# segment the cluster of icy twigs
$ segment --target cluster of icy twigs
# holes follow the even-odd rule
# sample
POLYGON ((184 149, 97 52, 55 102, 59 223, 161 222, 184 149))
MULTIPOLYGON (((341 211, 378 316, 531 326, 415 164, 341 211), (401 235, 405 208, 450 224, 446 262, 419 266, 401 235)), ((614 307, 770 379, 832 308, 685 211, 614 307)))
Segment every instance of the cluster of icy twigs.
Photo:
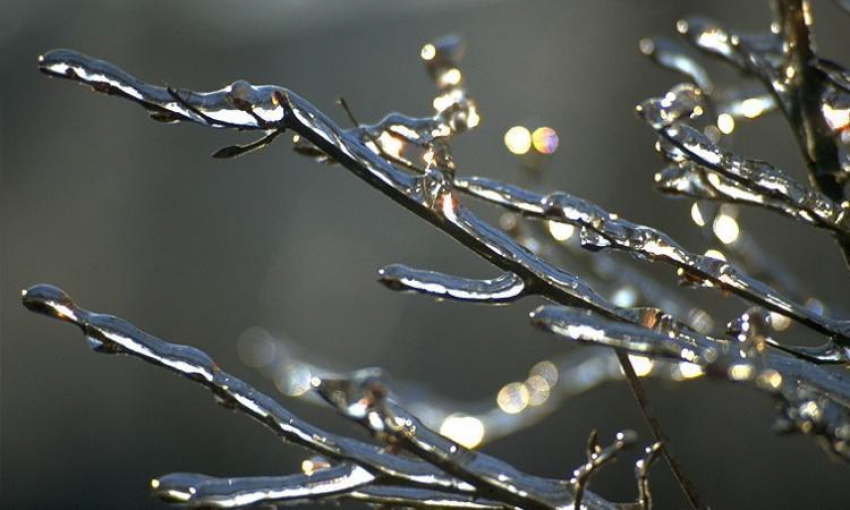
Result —
MULTIPOLYGON (((118 318, 82 310, 63 291, 44 284, 23 293, 27 308, 80 326, 96 352, 129 354, 177 372, 206 386, 223 405, 247 413, 284 438, 321 455, 305 462, 303 473, 280 477, 218 478, 186 473, 166 475, 151 482, 156 496, 184 506, 233 508, 262 504, 280 505, 307 500, 349 499, 390 506, 445 508, 651 508, 647 471, 654 457, 664 454, 693 507, 704 506, 668 448, 659 423, 652 417, 629 355, 748 385, 772 395, 780 404, 780 422, 785 430, 811 434, 841 459, 850 460, 850 380, 825 365, 850 362, 850 322, 832 318, 799 302, 801 292, 739 232, 721 239, 727 253, 694 254, 659 230, 629 222, 592 203, 563 192, 544 194, 484 178, 459 175, 451 151, 451 138, 478 125, 480 118, 457 65, 463 48, 453 37, 423 46, 421 55, 438 90, 433 117, 415 118, 393 113, 373 125, 360 125, 346 108, 355 127, 345 129, 288 89, 238 81, 221 90, 205 93, 148 85, 111 64, 71 51, 54 50, 39 58, 40 70, 141 104, 158 122, 188 121, 210 127, 260 131, 264 136, 252 144, 223 147, 214 157, 235 157, 266 146, 287 129, 295 131, 295 150, 320 160, 337 163, 498 267, 503 273, 493 279, 477 280, 397 265, 383 267, 379 276, 387 287, 461 301, 500 304, 537 294, 553 302, 532 312, 533 324, 568 339, 612 348, 657 440, 636 464, 639 493, 636 502, 616 505, 585 489, 594 471, 636 440, 632 432, 620 433, 609 447, 601 447, 593 434, 588 442, 586 464, 576 469, 571 480, 552 480, 530 475, 436 433, 405 407, 376 371, 360 371, 345 377, 315 377, 311 385, 319 396, 386 443, 381 447, 326 432, 296 417, 276 401, 225 373, 203 351, 159 340, 118 318), (642 301, 663 307, 634 307, 607 298, 585 280, 552 264, 512 235, 481 220, 461 203, 465 194, 531 219, 572 226, 579 235, 581 248, 594 252, 618 249, 640 260, 670 264, 689 283, 725 290, 749 303, 748 310, 729 324, 725 337, 710 336, 708 329, 679 316, 678 307, 641 274, 630 269, 612 277, 609 265, 591 264, 592 276, 603 282, 628 280, 642 301), (777 340, 770 331, 790 320, 824 335, 828 342, 821 348, 793 347, 777 340)), ((850 170, 845 138, 850 122, 850 72, 813 54, 810 7, 804 0, 775 0, 776 17, 770 32, 752 35, 733 33, 714 23, 697 18, 680 21, 677 27, 691 47, 723 60, 760 82, 758 91, 717 87, 686 47, 664 37, 642 40, 640 49, 660 65, 684 74, 689 81, 639 105, 638 112, 658 136, 657 148, 669 165, 655 177, 661 192, 700 199, 702 205, 717 202, 760 206, 829 232, 848 257, 850 229, 843 187, 850 170), (782 111, 798 139, 814 187, 802 185, 766 162, 747 159, 723 149, 721 141, 739 123, 775 109, 782 111)), ((706 225, 704 209, 694 205, 700 224, 706 225)), ((715 223, 725 213, 714 207, 715 223)), ((602 252, 591 260, 607 260, 602 252)))

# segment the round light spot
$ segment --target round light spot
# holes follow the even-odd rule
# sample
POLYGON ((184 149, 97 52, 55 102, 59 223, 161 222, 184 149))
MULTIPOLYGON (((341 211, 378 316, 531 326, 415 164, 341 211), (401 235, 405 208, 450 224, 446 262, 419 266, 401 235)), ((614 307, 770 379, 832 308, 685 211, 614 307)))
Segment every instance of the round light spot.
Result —
POLYGON ((269 333, 263 329, 258 327, 253 327, 244 331, 239 337, 237 341, 237 353, 241 361, 251 368, 261 368, 270 365, 274 360, 276 352, 276 346, 274 341, 269 333))
POLYGON ((717 128, 724 134, 729 134, 733 132, 735 128, 735 121, 732 115, 727 113, 723 113, 718 116, 717 121, 717 128))
POLYGON ((730 244, 735 242, 739 238, 740 232, 740 228, 736 219, 731 216, 725 214, 721 214, 716 217, 713 223, 713 229, 715 234, 720 241, 725 244, 730 244))
POLYGON ((554 221, 548 221, 547 225, 550 235, 556 240, 562 242, 567 240, 575 233, 575 227, 570 224, 554 221))
POLYGON ((540 153, 549 155, 554 153, 557 149, 559 145, 559 138, 557 132, 553 129, 549 127, 540 127, 535 130, 532 135, 532 142, 535 149, 540 153))
POLYGON ((485 428, 481 420, 475 417, 454 414, 447 417, 443 422, 440 428, 440 434, 467 448, 474 448, 482 442, 485 434, 485 428))
POLYGON ((551 389, 557 382, 559 377, 559 372, 557 366, 549 360, 544 360, 534 365, 529 372, 529 377, 539 376, 546 380, 551 389))
POLYGON ((518 382, 513 382, 502 387, 497 396, 497 404, 502 411, 509 414, 516 414, 523 411, 529 405, 530 396, 528 388, 524 383, 518 382))
POLYGON ((504 138, 505 145, 510 152, 517 155, 522 155, 527 153, 530 149, 532 145, 532 138, 531 134, 527 128, 520 126, 515 126, 506 131, 504 138))
POLYGON ((691 208, 691 215, 692 219, 696 225, 702 227, 706 225, 706 222, 699 207, 699 204, 695 202, 691 208))
POLYGON ((429 43, 423 46, 421 50, 420 55, 423 60, 429 61, 433 59, 436 55, 436 49, 434 45, 429 43))

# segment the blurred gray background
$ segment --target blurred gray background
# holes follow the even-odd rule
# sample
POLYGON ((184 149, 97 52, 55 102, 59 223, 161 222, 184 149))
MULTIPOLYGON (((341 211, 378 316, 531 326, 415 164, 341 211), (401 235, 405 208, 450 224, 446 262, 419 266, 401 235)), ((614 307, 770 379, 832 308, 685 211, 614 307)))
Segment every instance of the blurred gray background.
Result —
MULTIPOLYGON (((239 362, 235 342, 246 329, 259 326, 345 368, 380 365, 397 377, 419 381, 461 400, 488 397, 507 381, 523 379, 530 365, 548 355, 574 348, 527 326, 533 299, 500 309, 434 301, 390 292, 375 282, 377 268, 392 261, 483 278, 497 273, 488 265, 339 168, 318 165, 291 152, 286 141, 239 160, 217 161, 207 156, 218 147, 246 139, 240 134, 150 122, 140 108, 37 73, 36 55, 52 48, 71 48, 106 59, 149 81, 204 90, 218 88, 237 78, 288 86, 344 123, 334 99, 344 95, 362 120, 376 120, 387 110, 429 114, 433 90, 417 57, 421 45, 434 36, 457 32, 469 43, 463 70, 483 118, 482 127, 456 141, 460 172, 521 181, 516 159, 503 148, 502 135, 509 126, 536 118, 558 130, 562 144, 545 169, 544 185, 586 197, 635 221, 659 226, 697 251, 709 247, 689 221, 690 202, 663 199, 652 188, 652 174, 660 168, 652 134, 632 114, 636 102, 664 92, 680 78, 652 66, 636 49, 640 36, 673 33, 677 18, 700 12, 742 29, 765 29, 770 12, 764 2, 629 1, 386 1, 158 0, 145 2, 1 0, 0 161, 0 270, 2 379, 0 505, 4 509, 107 509, 164 508, 148 496, 148 479, 170 471, 198 471, 215 475, 286 474, 297 470, 305 452, 281 443, 253 421, 218 408, 205 390, 135 360, 93 355, 73 328, 28 313, 19 303, 20 289, 45 281, 66 289, 85 307, 122 316, 156 335, 203 348, 231 372, 273 393, 273 383, 239 362)), ((679 385, 647 381, 650 396, 679 456, 712 508, 847 508, 849 466, 833 461, 810 439, 772 434, 773 404, 763 396, 730 384, 700 380, 679 385)), ((569 401, 543 424, 485 446, 485 450, 537 474, 566 477, 580 461, 587 433, 595 426, 604 438, 629 426, 651 441, 625 385, 610 384, 569 401)), ((842 303, 848 274, 830 238, 766 213, 745 211, 744 225, 828 303, 842 303)), ((800 159, 785 123, 773 116, 740 129, 732 145, 749 156, 769 159, 803 178, 800 159)), ((846 62, 849 17, 824 1, 814 7, 823 54, 846 62)), ((635 496, 630 454, 598 476, 592 488, 611 499, 628 500, 635 496)), ((715 312, 720 325, 745 306, 711 291, 683 291, 715 312)), ((364 436, 329 410, 287 401, 300 414, 331 429, 364 436)), ((685 507, 665 466, 657 465, 653 477, 660 508, 685 507)), ((650 270, 675 289, 672 270, 650 270)), ((714 66, 723 78, 736 79, 735 74, 714 66)))

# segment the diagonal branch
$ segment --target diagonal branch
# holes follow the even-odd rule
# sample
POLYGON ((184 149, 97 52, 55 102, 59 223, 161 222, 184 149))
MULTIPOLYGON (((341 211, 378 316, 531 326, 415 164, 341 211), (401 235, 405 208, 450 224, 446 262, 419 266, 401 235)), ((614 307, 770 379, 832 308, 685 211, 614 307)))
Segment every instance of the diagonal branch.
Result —
MULTIPOLYGON (((780 422, 787 431, 798 431, 816 436, 825 448, 850 462, 850 380, 841 373, 829 370, 802 359, 788 356, 766 348, 764 339, 745 338, 745 342, 727 342, 692 332, 675 335, 667 335, 626 324, 618 323, 590 314, 551 305, 538 308, 531 316, 535 325, 569 339, 594 345, 605 345, 641 355, 689 362, 703 367, 707 375, 748 385, 774 396, 781 404, 780 422)), ((752 331, 755 326, 749 325, 742 329, 752 331)))
POLYGON ((425 509, 444 509, 448 507, 469 510, 494 510, 506 508, 503 504, 464 494, 457 494, 429 489, 372 483, 363 468, 349 464, 341 464, 310 473, 280 476, 220 478, 191 473, 174 473, 152 480, 153 494, 163 501, 184 507, 201 509, 254 507, 263 504, 278 506, 302 503, 307 501, 330 502, 348 500, 377 504, 402 504, 406 507, 425 509))
POLYGON ((813 181, 822 193, 836 202, 842 202, 845 197, 843 185, 847 178, 847 157, 837 143, 838 132, 830 124, 823 107, 823 101, 833 88, 828 75, 823 70, 812 48, 813 44, 810 30, 811 16, 808 0, 773 0, 779 32, 755 35, 744 35, 728 31, 716 23, 699 18, 689 18, 679 22, 678 29, 690 44, 707 53, 721 58, 744 72, 758 78, 771 93, 794 131, 813 181))
POLYGON ((809 224, 829 230, 841 239, 850 238, 850 221, 843 206, 823 194, 799 184, 782 171, 763 161, 745 159, 721 148, 699 130, 679 121, 685 116, 681 112, 693 112, 700 108, 701 96, 696 89, 689 89, 678 86, 661 98, 652 98, 638 106, 638 112, 662 140, 661 149, 670 161, 676 163, 686 160, 706 170, 708 183, 715 183, 715 188, 725 189, 725 195, 735 197, 739 201, 754 204, 761 204, 809 224), (715 171, 722 179, 714 177, 715 171))
MULTIPOLYGON (((179 103, 163 88, 146 84, 108 63, 66 50, 56 50, 40 57, 40 69, 47 74, 72 79, 91 86, 97 91, 115 93, 140 103, 147 109, 174 121, 189 121, 212 127, 226 127, 250 130, 292 129, 331 159, 336 161, 376 189, 446 233, 496 266, 521 278, 529 291, 561 304, 589 308, 614 319, 651 327, 660 324, 662 315, 657 309, 635 309, 618 307, 597 293, 580 278, 541 259, 520 245, 507 234, 481 220, 460 203, 453 190, 454 167, 442 157, 449 153, 441 150, 433 151, 429 166, 422 175, 411 175, 385 159, 358 136, 342 129, 323 113, 289 90, 275 86, 253 86, 241 81, 218 91, 183 94, 179 103)), ((665 449, 664 454, 693 507, 699 507, 699 499, 686 481, 684 474, 672 464, 669 450, 665 449)), ((634 393, 644 393, 625 354, 617 353, 634 393)), ((444 106, 451 111, 457 104, 452 93, 444 106)), ((656 438, 661 435, 656 424, 650 424, 656 438)))
MULTIPOLYGON (((374 434, 413 453, 426 461, 471 484, 485 497, 508 502, 520 508, 552 509, 565 507, 573 498, 561 481, 544 479, 521 472, 512 466, 488 455, 468 449, 428 428, 416 417, 387 397, 389 390, 381 380, 367 373, 355 373, 347 377, 316 379, 313 384, 321 396, 344 415, 362 425, 374 434)), ((594 507, 600 503, 592 498, 594 507)))
POLYGON ((663 262, 677 267, 685 277, 732 292, 754 303, 787 316, 814 330, 831 336, 844 352, 840 359, 826 358, 827 351, 833 352, 832 346, 824 350, 825 361, 833 362, 850 360, 850 323, 822 316, 787 298, 765 284, 746 275, 726 262, 688 251, 664 233, 653 228, 628 222, 594 204, 563 192, 559 192, 543 195, 508 184, 484 178, 471 177, 455 179, 455 187, 479 198, 493 202, 522 213, 526 216, 569 223, 581 228, 583 246, 591 250, 612 249, 621 250, 646 260, 663 262))
POLYGON ((168 369, 192 380, 209 389, 221 405, 251 416, 288 441, 335 460, 353 463, 365 469, 369 477, 385 476, 403 483, 463 492, 473 490, 470 486, 425 463, 398 456, 389 455, 373 445, 324 431, 298 418, 273 399, 220 369, 216 363, 203 352, 193 347, 171 344, 142 331, 118 317, 91 312, 77 306, 65 292, 48 285, 39 285, 25 291, 23 298, 24 305, 32 311, 77 325, 83 332, 96 352, 126 354, 168 369))

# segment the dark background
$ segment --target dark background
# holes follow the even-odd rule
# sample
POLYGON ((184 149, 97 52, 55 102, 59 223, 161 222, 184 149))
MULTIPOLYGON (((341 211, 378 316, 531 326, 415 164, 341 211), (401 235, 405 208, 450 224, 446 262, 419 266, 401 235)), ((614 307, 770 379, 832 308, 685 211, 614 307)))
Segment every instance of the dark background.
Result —
MULTIPOLYGON (((660 168, 651 132, 632 115, 636 102, 664 92, 680 78, 653 66, 636 51, 640 36, 673 32, 677 18, 700 12, 742 29, 766 29, 770 12, 762 2, 490 1, 385 2, 166 0, 139 2, 0 1, 0 87, 2 367, 2 432, 0 506, 4 509, 102 509, 163 508, 148 496, 148 479, 170 471, 198 471, 216 475, 284 474, 296 471, 305 452, 281 443, 251 420, 219 409, 204 390, 135 360, 92 355, 73 328, 29 314, 18 302, 21 288, 46 281, 68 290, 85 307, 122 316, 156 335, 202 348, 233 373, 273 393, 273 383, 239 362, 235 340, 254 325, 297 341, 308 351, 350 369, 374 364, 463 400, 492 396, 504 382, 522 379, 532 364, 550 354, 574 348, 527 326, 533 300, 494 309, 391 293, 375 282, 375 269, 392 261, 484 278, 496 274, 488 265, 338 167, 323 167, 292 153, 285 142, 239 160, 215 161, 207 154, 244 137, 186 125, 165 126, 150 122, 139 108, 38 74, 36 55, 54 47, 72 48, 111 61, 149 81, 207 90, 237 79, 286 85, 345 123, 333 100, 343 94, 363 120, 374 120, 389 110, 429 114, 433 91, 417 55, 422 44, 434 36, 458 32, 469 42, 463 69, 484 121, 478 130, 456 141, 460 172, 519 181, 516 160, 503 148, 501 136, 509 126, 535 118, 558 129, 562 143, 543 176, 547 187, 582 195, 635 221, 657 225, 697 251, 709 247, 689 221, 690 202, 663 199, 652 188, 652 174, 660 168)), ((713 508, 847 508, 848 466, 832 460, 810 438, 772 434, 773 404, 761 395, 727 383, 702 380, 679 385, 648 380, 650 394, 678 455, 713 508)), ((581 460, 586 434, 596 426, 604 438, 629 426, 651 441, 626 387, 610 384, 571 400, 542 424, 486 446, 485 450, 537 474, 566 477, 581 460)), ((763 212, 745 212, 744 225, 828 303, 842 303, 849 274, 829 237, 763 212)), ((732 146, 750 156, 769 159, 803 178, 794 140, 778 116, 742 127, 732 146)), ((850 17, 825 2, 816 6, 816 28, 825 55, 845 60, 850 17)), ((593 489, 611 499, 633 498, 631 455, 598 476, 593 489)), ((287 400, 296 411, 321 425, 363 437, 361 432, 327 410, 287 400)), ((685 507, 665 466, 658 464, 653 475, 660 508, 685 507)), ((713 307, 720 325, 745 306, 711 291, 681 291, 713 307)), ((651 271, 674 288, 673 271, 663 268, 651 271)))

